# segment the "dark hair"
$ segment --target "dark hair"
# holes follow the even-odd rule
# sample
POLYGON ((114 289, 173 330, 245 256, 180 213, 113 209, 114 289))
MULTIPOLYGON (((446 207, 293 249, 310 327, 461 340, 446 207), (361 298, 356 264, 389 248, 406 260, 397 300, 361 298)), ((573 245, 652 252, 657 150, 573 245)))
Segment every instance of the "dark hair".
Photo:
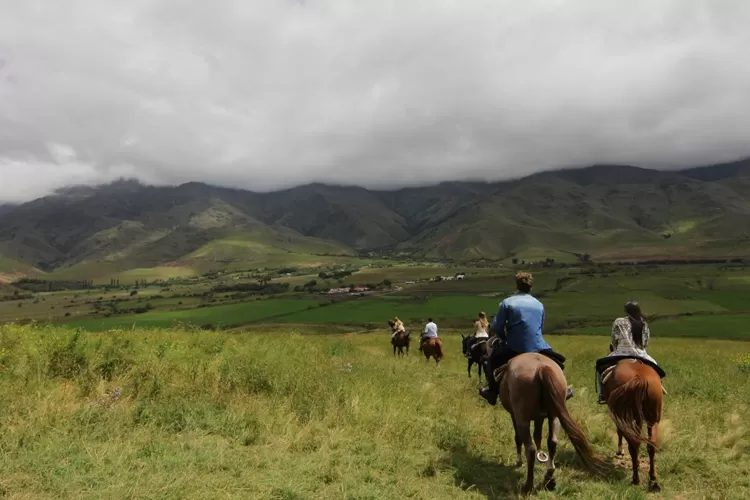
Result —
POLYGON ((625 304, 624 309, 630 322, 633 339, 634 342, 638 347, 643 348, 643 333, 646 322, 642 315, 640 305, 634 301, 630 301, 625 304))
POLYGON ((428 322, 433 322, 433 318, 429 317, 428 320, 428 322))

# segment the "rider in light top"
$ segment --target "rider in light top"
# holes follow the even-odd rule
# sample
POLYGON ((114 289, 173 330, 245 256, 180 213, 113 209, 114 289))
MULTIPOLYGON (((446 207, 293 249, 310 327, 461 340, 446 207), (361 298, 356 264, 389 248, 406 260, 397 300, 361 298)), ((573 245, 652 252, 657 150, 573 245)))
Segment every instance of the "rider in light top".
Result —
POLYGON ((432 318, 428 318, 428 322, 425 327, 424 334, 424 338, 438 338, 438 328, 436 324, 432 318))
POLYGON ((489 336, 488 331, 489 323, 484 312, 480 312, 477 319, 474 323, 475 331, 474 338, 488 338, 489 336))
POLYGON ((489 323, 484 312, 480 312, 476 321, 475 319, 474 326, 475 332, 473 336, 462 338, 464 355, 469 359, 471 356, 471 350, 476 343, 481 341, 479 339, 488 339, 489 337, 488 331, 489 327, 489 323))
POLYGON ((394 321, 392 337, 393 339, 397 333, 401 332, 405 333, 405 327, 403 323, 398 317, 394 317, 394 321))

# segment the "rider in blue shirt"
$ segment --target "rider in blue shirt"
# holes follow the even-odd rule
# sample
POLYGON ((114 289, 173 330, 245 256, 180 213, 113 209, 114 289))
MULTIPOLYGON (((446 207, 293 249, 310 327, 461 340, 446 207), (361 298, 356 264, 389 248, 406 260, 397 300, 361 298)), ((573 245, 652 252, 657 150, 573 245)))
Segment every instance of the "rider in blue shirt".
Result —
MULTIPOLYGON (((480 395, 492 405, 496 405, 499 389, 499 383, 495 381, 494 371, 508 362, 515 356, 522 353, 535 352, 546 355, 556 361, 563 368, 565 358, 552 350, 551 346, 544 340, 542 332, 545 318, 545 312, 543 304, 530 294, 533 281, 533 277, 530 273, 520 272, 516 276, 517 293, 503 300, 490 326, 490 330, 505 341, 493 349, 491 356, 488 361, 489 366, 486 372, 488 376, 488 386, 480 389, 480 395)), ((568 398, 572 397, 572 390, 568 388, 568 398)))

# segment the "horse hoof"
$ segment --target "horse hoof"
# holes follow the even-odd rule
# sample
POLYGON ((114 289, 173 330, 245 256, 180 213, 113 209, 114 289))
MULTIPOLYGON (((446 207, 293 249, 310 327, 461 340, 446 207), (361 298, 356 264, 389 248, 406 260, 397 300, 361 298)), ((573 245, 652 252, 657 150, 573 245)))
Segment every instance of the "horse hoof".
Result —
POLYGON ((556 488, 556 479, 554 478, 550 478, 545 482, 544 486, 547 491, 554 491, 556 488))
POLYGON ((522 494, 527 494, 531 493, 532 489, 533 489, 533 485, 526 485, 521 489, 522 494))
POLYGON ((549 456, 544 452, 543 451, 539 451, 536 456, 537 461, 541 463, 545 463, 549 460, 549 456))
POLYGON ((523 466, 523 462, 522 460, 518 460, 515 464, 515 467, 518 468, 522 467, 523 466))
POLYGON ((624 452, 620 451, 618 451, 615 456, 618 457, 624 457, 624 452))
POLYGON ((661 492, 661 488, 658 482, 654 481, 649 484, 649 492, 654 493, 656 493, 661 492))

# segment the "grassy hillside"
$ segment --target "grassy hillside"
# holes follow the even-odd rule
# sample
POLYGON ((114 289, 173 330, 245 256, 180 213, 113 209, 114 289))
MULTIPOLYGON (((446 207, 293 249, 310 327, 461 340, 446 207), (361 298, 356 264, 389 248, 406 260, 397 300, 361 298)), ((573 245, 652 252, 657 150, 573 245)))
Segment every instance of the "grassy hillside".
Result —
POLYGON ((393 191, 371 191, 357 187, 314 184, 272 193, 257 193, 190 183, 175 187, 152 187, 127 180, 92 188, 71 188, 0 213, 0 254, 44 271, 71 269, 99 276, 97 266, 105 266, 108 273, 167 266, 202 271, 233 266, 238 262, 259 267, 287 264, 285 260, 300 262, 324 254, 346 255, 361 252, 464 261, 478 259, 500 260, 549 258, 575 260, 586 254, 598 261, 638 259, 748 257, 745 249, 750 242, 750 171, 743 162, 678 172, 666 172, 615 165, 543 173, 512 181, 496 183, 457 182, 393 191))
MULTIPOLYGON (((80 335, 49 328, 0 326, 0 396, 5 403, 0 411, 0 467, 3 471, 0 487, 7 498, 86 498, 158 497, 164 499, 244 498, 255 499, 404 498, 437 500, 521 498, 522 471, 513 467, 515 452, 510 418, 502 408, 492 408, 477 396, 477 377, 467 378, 458 335, 445 333, 446 357, 439 367, 413 355, 402 360, 392 357, 387 335, 304 335, 308 330, 289 328, 235 334, 170 330, 154 332, 135 331, 80 335)), ((606 340, 596 343, 585 337, 556 338, 555 347, 569 357, 565 374, 578 393, 567 405, 599 453, 615 466, 605 479, 592 478, 581 466, 564 432, 560 435, 556 492, 537 492, 539 499, 747 498, 750 492, 746 471, 750 468, 750 437, 743 422, 750 385, 750 348, 747 342, 706 341, 700 344, 680 339, 654 339, 650 351, 667 371, 661 445, 656 464, 664 492, 655 496, 629 484, 629 464, 613 459, 616 443, 614 427, 603 407, 595 404, 592 369, 595 359, 606 353, 606 340)), ((537 465, 538 483, 545 469, 537 465)))

